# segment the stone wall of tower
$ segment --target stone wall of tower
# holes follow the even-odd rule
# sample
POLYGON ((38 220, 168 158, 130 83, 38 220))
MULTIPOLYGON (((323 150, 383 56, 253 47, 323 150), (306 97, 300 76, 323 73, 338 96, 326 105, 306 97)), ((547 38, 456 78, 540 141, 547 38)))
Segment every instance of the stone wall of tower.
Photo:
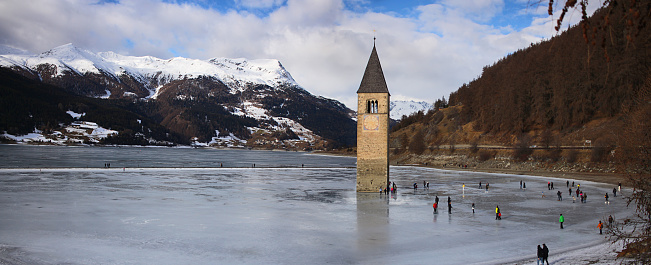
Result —
POLYGON ((358 93, 357 153, 357 192, 377 192, 382 188, 386 188, 389 180, 389 149, 388 145, 389 133, 389 93, 358 93), (377 112, 373 113, 368 112, 368 101, 377 102, 377 112), (377 127, 375 125, 377 120, 377 127))

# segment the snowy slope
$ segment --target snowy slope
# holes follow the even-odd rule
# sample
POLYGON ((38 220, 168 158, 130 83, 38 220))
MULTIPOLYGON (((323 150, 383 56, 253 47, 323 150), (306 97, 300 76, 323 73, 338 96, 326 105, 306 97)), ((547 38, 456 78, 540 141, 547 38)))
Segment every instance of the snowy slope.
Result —
POLYGON ((401 120, 403 115, 408 116, 413 113, 423 110, 425 112, 432 108, 431 104, 424 101, 418 101, 420 102, 412 101, 391 101, 390 106, 390 118, 396 120, 401 120))
POLYGON ((278 60, 272 59, 249 60, 245 59, 214 58, 205 60, 178 57, 165 59, 148 56, 126 56, 111 52, 94 53, 77 47, 72 44, 66 44, 39 54, 31 54, 10 47, 0 46, 0 67, 6 67, 31 78, 38 79, 42 82, 63 88, 67 92, 86 97, 154 101, 162 102, 156 114, 163 119, 162 125, 189 138, 196 138, 205 144, 215 143, 220 145, 225 142, 239 144, 246 140, 275 145, 294 146, 296 142, 308 142, 312 146, 326 139, 332 139, 348 144, 354 143, 354 135, 340 133, 354 127, 349 115, 351 111, 338 101, 313 95, 299 86, 278 60), (212 109, 217 105, 237 117, 251 118, 256 121, 236 118, 222 122, 224 113, 212 109), (319 114, 343 120, 332 127, 319 119, 319 114), (192 115, 179 115, 192 106, 192 115), (274 137, 286 139, 284 143, 279 143, 274 137), (207 136, 211 131, 216 133, 207 136))
MULTIPOLYGON (((81 49, 71 44, 66 44, 37 55, 26 54, 22 51, 5 46, 0 47, 0 66, 25 68, 35 70, 40 65, 47 64, 56 66, 57 70, 54 76, 62 76, 66 70, 83 75, 88 74, 106 74, 115 77, 122 75, 128 75, 143 83, 149 83, 148 80, 157 79, 156 84, 163 85, 171 81, 204 76, 216 78, 229 86, 236 93, 243 88, 239 84, 251 83, 268 85, 272 87, 282 84, 298 85, 278 60, 270 59, 249 60, 241 58, 237 59, 215 58, 207 60, 191 59, 179 57, 164 59, 148 56, 137 57, 120 55, 113 52, 105 52, 95 53, 81 49)), ((148 87, 153 91, 154 87, 148 87)))

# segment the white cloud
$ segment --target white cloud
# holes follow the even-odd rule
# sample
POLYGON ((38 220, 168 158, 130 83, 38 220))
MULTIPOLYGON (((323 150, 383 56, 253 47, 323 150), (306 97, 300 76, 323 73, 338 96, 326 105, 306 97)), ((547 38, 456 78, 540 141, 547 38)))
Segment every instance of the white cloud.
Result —
MULTIPOLYGON (((552 20, 545 16, 534 16, 530 26, 517 32, 508 26, 495 27, 486 22, 504 11, 504 4, 502 0, 468 2, 447 0, 434 4, 414 8, 416 16, 397 16, 390 14, 347 10, 342 0, 317 0, 313 1, 291 0, 237 0, 237 5, 254 8, 272 8, 263 16, 256 15, 254 11, 228 9, 221 11, 203 8, 197 5, 164 3, 156 0, 124 1, 118 3, 96 4, 96 0, 0 0, 0 44, 6 44, 36 52, 42 52, 59 45, 71 42, 85 49, 96 51, 111 51, 131 55, 150 55, 163 58, 180 56, 203 59, 215 57, 275 58, 280 60, 298 82, 312 93, 340 100, 352 108, 356 108, 356 93, 373 44, 373 30, 377 30, 377 48, 391 94, 396 98, 408 98, 432 102, 450 93, 479 75, 483 66, 494 62, 508 53, 554 34, 552 20)), ((365 1, 347 1, 348 5, 364 6, 365 1)), ((581 15, 570 15, 569 19, 576 20, 581 15)))

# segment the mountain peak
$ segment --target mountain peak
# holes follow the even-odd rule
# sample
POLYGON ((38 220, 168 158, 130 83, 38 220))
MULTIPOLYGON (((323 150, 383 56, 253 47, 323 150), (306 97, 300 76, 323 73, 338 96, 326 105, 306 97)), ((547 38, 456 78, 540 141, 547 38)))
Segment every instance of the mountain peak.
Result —
POLYGON ((402 116, 408 116, 416 112, 421 111, 427 112, 428 110, 432 109, 432 105, 424 101, 404 100, 396 100, 390 102, 390 113, 391 119, 398 120, 402 119, 402 116))

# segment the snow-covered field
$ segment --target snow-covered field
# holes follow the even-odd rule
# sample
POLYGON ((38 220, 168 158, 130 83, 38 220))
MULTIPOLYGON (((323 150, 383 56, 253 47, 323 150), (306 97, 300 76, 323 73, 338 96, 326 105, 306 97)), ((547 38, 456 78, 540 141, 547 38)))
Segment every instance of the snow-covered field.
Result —
POLYGON ((613 190, 611 185, 576 181, 589 196, 587 203, 572 202, 563 179, 451 171, 408 167, 391 167, 391 177, 400 187, 396 195, 360 194, 355 192, 355 168, 118 168, 0 169, 0 264, 473 264, 535 264, 536 245, 545 243, 550 249, 550 264, 613 264, 617 246, 611 246, 597 228, 598 220, 612 214, 618 220, 631 213, 622 197, 611 198, 611 204, 604 204, 603 193, 613 190), (437 194, 441 200, 440 213, 432 214, 432 202, 437 194), (495 221, 495 205, 500 207, 504 219, 495 221), (478 188, 479 181, 491 183, 489 192, 478 188), (565 216, 565 229, 559 229, 558 218, 561 213, 565 216), (446 197, 451 196, 453 211, 447 214, 446 197), (547 190, 547 181, 554 181, 556 191, 547 190), (558 201, 553 193, 563 191, 563 201, 558 201), (430 190, 422 189, 422 181, 430 182, 430 190), (526 182, 526 190, 519 190, 519 180, 526 182), (471 212, 471 203, 476 203, 476 213, 471 212), (414 182, 419 184, 418 191, 411 188, 414 182))

